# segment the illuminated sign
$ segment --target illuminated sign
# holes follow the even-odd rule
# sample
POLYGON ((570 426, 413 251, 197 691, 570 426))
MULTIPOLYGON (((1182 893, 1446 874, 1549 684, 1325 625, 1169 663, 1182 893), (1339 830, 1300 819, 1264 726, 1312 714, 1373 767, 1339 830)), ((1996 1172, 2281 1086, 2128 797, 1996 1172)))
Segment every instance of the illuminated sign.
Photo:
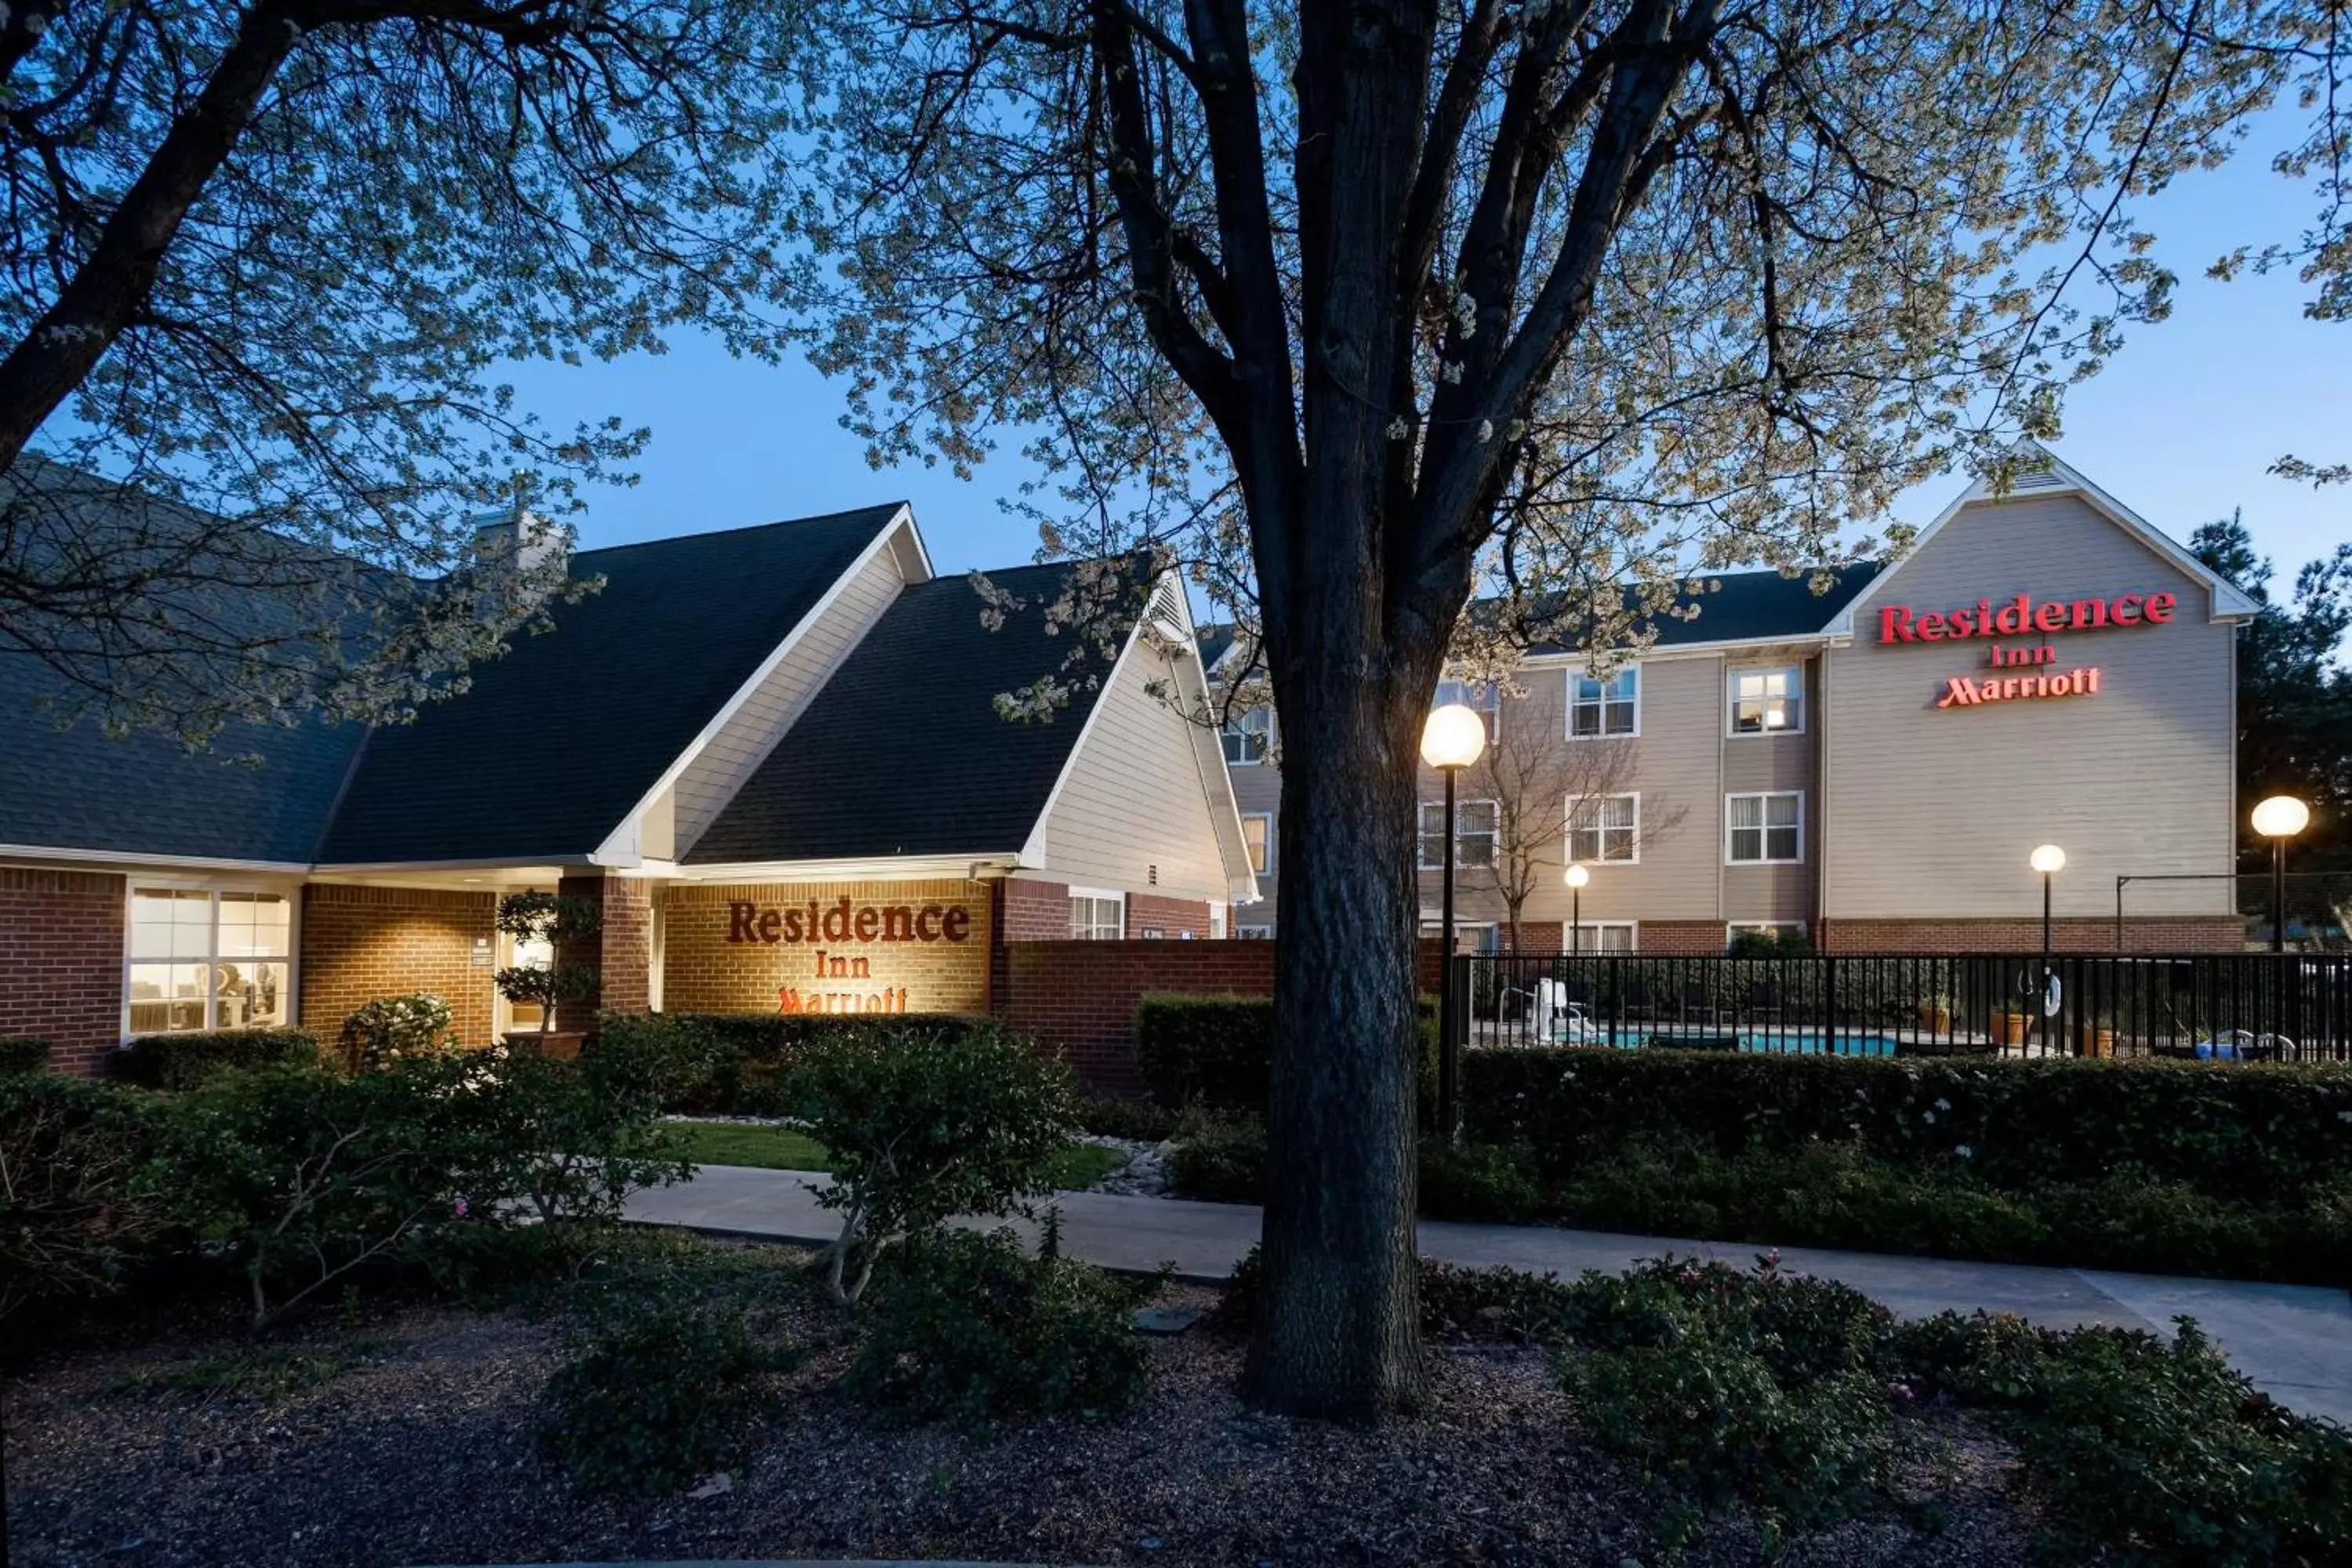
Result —
POLYGON ((1883 644, 2012 637, 2169 623, 2179 601, 2174 594, 2160 592, 2147 595, 2127 594, 2111 600, 2093 598, 2036 602, 2022 592, 1996 609, 1990 599, 1979 600, 1975 606, 1916 614, 1908 605, 1885 605, 1880 609, 1879 639, 1883 644))
POLYGON ((973 909, 944 902, 865 903, 846 896, 773 907, 741 899, 728 901, 725 942, 731 945, 799 946, 810 950, 804 963, 787 964, 774 992, 777 1013, 906 1015, 910 1009, 908 985, 842 984, 889 980, 887 953, 838 951, 845 946, 897 948, 958 947, 972 941, 973 909), (874 968, 877 957, 885 962, 886 973, 878 977, 874 968))
POLYGON ((2093 667, 2033 676, 1972 679, 1964 676, 1948 677, 1946 689, 1935 705, 1938 708, 1964 707, 2009 700, 2095 695, 2100 690, 2102 669, 2093 667))

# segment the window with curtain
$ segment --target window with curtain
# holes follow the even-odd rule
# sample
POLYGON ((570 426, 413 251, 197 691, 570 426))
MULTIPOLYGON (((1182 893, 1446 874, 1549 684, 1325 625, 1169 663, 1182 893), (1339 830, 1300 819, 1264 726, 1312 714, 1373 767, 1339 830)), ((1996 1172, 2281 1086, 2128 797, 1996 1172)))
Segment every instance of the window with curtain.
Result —
POLYGON ((1796 862, 1801 858, 1801 795, 1793 792, 1735 795, 1727 796, 1727 860, 1733 864, 1796 862))
MULTIPOLYGON (((1497 803, 1491 800, 1458 801, 1455 815, 1455 862, 1457 868, 1486 868, 1496 865, 1499 840, 1499 811, 1497 803)), ((1422 870, 1442 870, 1444 861, 1445 806, 1441 801, 1421 805, 1417 838, 1417 864, 1422 870)))
POLYGON ((1796 733, 1802 730, 1802 670, 1799 666, 1733 669, 1729 675, 1729 730, 1735 735, 1796 733))
POLYGON ((1639 794, 1622 794, 1590 797, 1570 803, 1566 848, 1570 863, 1633 862, 1638 860, 1639 794))

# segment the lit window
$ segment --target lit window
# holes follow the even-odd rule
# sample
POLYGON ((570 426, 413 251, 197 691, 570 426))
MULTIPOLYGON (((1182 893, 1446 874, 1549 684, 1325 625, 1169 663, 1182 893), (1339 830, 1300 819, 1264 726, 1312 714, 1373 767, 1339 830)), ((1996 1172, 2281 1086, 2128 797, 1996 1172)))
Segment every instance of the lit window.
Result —
POLYGON ((1800 667, 1734 669, 1729 675, 1730 732, 1735 735, 1791 733, 1802 731, 1802 672, 1800 667))
POLYGON ((1071 935, 1073 939, 1115 941, 1124 938, 1124 901, 1121 896, 1074 894, 1071 900, 1071 935))
POLYGON ((1588 921, 1579 925, 1563 924, 1563 940, 1568 945, 1565 950, 1579 954, 1636 952, 1636 928, 1633 921, 1588 921))
POLYGON ((1603 677, 1571 671, 1568 679, 1570 737, 1577 738, 1638 735, 1639 668, 1630 665, 1603 677))
POLYGON ((1639 794, 1625 794, 1587 797, 1569 804, 1568 858, 1570 863, 1630 862, 1638 860, 1639 820, 1639 794))
POLYGON ((1243 925, 1236 928, 1236 935, 1239 940, 1253 941, 1271 941, 1273 933, 1271 927, 1263 925, 1243 925))
MULTIPOLYGON (((1455 860, 1457 867, 1467 868, 1492 868, 1496 862, 1499 815, 1497 803, 1491 800, 1460 801, 1455 811, 1455 860)), ((1421 805, 1417 840, 1417 863, 1421 869, 1436 870, 1444 868, 1445 805, 1439 802, 1421 805)))
POLYGON ((1225 760, 1230 766, 1254 766, 1266 761, 1273 731, 1273 714, 1269 708, 1256 708, 1236 716, 1223 727, 1222 738, 1225 760))
POLYGON ((1499 710, 1499 689, 1492 682, 1471 683, 1452 679, 1438 682, 1432 708, 1456 704, 1471 708, 1484 715, 1490 740, 1496 732, 1499 710))
POLYGON ((1244 814, 1242 817, 1243 835, 1252 870, 1256 874, 1264 875, 1270 872, 1273 850, 1272 814, 1244 814))
POLYGON ((133 890, 125 979, 129 1033, 137 1035, 285 1024, 288 1020, 290 904, 282 893, 141 888, 133 890))
POLYGON ((1790 793, 1734 795, 1727 796, 1727 860, 1732 863, 1794 863, 1801 858, 1801 795, 1790 793))

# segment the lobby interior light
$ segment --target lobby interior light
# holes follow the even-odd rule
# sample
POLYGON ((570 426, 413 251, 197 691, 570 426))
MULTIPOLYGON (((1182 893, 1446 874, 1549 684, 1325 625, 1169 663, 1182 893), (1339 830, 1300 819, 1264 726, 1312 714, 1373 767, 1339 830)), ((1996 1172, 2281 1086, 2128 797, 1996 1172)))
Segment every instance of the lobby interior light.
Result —
POLYGON ((1430 767, 1452 772, 1474 764, 1485 752, 1486 738, 1484 718, 1475 710, 1460 703, 1439 706, 1429 713, 1421 744, 1421 757, 1430 767))
POLYGON ((2063 848, 2053 844, 2042 844, 2031 852, 2030 864, 2034 871, 2046 875, 2052 874, 2063 869, 2066 862, 2066 857, 2063 848))
POLYGON ((2295 837, 2307 826, 2310 817, 2309 807, 2299 798, 2282 795, 2265 798, 2253 808, 2251 820, 2254 832, 2268 838, 2282 839, 2295 837))
POLYGON ((1568 887, 1580 889, 1588 885, 1590 880, 1590 869, 1581 864, 1569 866, 1566 872, 1566 879, 1568 887))

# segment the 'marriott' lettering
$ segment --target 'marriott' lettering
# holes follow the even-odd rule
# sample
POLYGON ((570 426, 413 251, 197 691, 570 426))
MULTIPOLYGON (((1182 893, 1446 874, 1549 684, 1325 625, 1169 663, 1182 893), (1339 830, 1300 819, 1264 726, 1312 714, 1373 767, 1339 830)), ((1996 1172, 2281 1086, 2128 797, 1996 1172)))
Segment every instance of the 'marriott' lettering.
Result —
POLYGON ((2032 676, 1992 677, 1979 679, 1962 676, 1948 677, 1946 689, 1936 707, 1945 709, 2028 699, 2073 697, 2096 694, 2100 689, 2102 672, 2097 667, 2032 676))
POLYGON ((2021 594, 1996 608, 1991 600, 1979 600, 1976 606, 1917 614, 1907 605, 1884 605, 1880 611, 1879 641, 1885 643, 1931 642, 2020 637, 2135 626, 2169 624, 2179 603, 2175 594, 2160 592, 2147 595, 2127 594, 2111 600, 2094 598, 2036 603, 2030 595, 2021 594))

